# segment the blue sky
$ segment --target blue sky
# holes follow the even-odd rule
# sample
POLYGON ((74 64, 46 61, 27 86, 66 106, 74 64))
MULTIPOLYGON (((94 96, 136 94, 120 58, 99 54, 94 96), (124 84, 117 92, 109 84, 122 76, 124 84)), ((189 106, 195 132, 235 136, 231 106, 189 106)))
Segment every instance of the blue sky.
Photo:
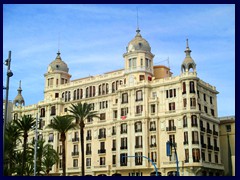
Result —
MULTIPOLYGON (((218 91, 218 116, 224 116, 235 115, 235 5, 216 5, 204 4, 196 5, 146 4, 112 5, 108 4, 102 5, 83 5, 79 4, 47 5, 8 4, 3 6, 3 60, 7 59, 9 50, 12 50, 12 56, 11 69, 15 75, 10 78, 10 83, 9 100, 15 100, 20 79, 22 82, 23 95, 26 105, 34 104, 44 99, 43 93, 44 89, 44 73, 46 73, 48 65, 55 59, 58 49, 60 49, 62 59, 68 64, 69 72, 72 76, 71 80, 83 77, 100 74, 114 70, 121 69, 124 67, 124 60, 122 55, 126 52, 126 47, 128 43, 136 34, 137 22, 137 7, 138 9, 138 21, 142 36, 149 42, 155 56, 154 61, 155 65, 163 64, 168 66, 166 59, 169 58, 170 66, 174 76, 179 75, 181 64, 185 56, 184 52, 186 45, 186 38, 189 38, 189 45, 192 52, 192 57, 197 65, 197 69, 198 77, 204 81, 216 87, 218 91)), ((3 83, 4 87, 6 83, 6 71, 7 67, 3 65, 3 83)), ((2 96, 5 98, 5 91, 2 96)))

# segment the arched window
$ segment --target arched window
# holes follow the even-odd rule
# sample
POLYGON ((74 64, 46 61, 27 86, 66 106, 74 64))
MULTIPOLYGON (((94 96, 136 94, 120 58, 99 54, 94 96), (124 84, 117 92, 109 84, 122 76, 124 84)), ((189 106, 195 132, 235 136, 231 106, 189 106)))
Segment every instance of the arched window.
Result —
POLYGON ((190 81, 190 93, 195 93, 194 81, 190 81))
POLYGON ((115 93, 115 82, 113 82, 112 85, 112 93, 115 93))
POLYGON ((182 94, 186 94, 186 83, 184 81, 182 84, 182 94))
POLYGON ((142 90, 138 90, 137 92, 136 90, 136 101, 142 101, 143 99, 143 95, 142 90))
POLYGON ((187 116, 184 116, 183 119, 183 127, 187 127, 187 123, 188 125, 187 120, 187 116))
POLYGON ((40 113, 40 117, 45 117, 45 108, 41 108, 40 113))
POLYGON ((87 86, 85 93, 85 97, 88 98, 88 90, 89 88, 87 86))
POLYGON ((98 95, 99 95, 103 94, 101 92, 103 91, 101 90, 102 86, 100 84, 98 90, 98 95))
POLYGON ((142 123, 143 122, 139 121, 135 123, 135 132, 142 132, 142 123))
POLYGON ((77 89, 77 95, 76 99, 79 99, 79 89, 77 89))
POLYGON ((76 100, 76 90, 74 90, 73 96, 73 100, 76 100))

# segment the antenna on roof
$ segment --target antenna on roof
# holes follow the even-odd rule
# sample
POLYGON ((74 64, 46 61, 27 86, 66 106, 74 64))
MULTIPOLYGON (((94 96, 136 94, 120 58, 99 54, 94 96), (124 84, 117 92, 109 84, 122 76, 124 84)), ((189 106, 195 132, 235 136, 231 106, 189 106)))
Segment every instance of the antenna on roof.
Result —
POLYGON ((168 56, 167 59, 157 62, 156 63, 156 64, 167 61, 168 65, 169 70, 170 69, 170 65, 169 58, 168 56))
POLYGON ((60 50, 60 31, 58 34, 58 53, 60 50))
POLYGON ((137 30, 139 30, 139 26, 138 15, 138 6, 137 8, 137 30))

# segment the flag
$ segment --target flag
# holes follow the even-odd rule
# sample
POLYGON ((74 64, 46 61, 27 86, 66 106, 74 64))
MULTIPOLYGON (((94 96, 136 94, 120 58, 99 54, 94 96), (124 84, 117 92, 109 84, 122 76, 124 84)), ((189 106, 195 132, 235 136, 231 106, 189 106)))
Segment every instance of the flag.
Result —
POLYGON ((121 119, 124 120, 126 119, 126 116, 121 116, 121 119))

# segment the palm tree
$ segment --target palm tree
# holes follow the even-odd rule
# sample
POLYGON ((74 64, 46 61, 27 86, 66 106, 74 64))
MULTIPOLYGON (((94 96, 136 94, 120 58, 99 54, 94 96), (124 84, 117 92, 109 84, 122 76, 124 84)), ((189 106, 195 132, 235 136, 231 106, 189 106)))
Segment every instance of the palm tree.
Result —
POLYGON ((35 118, 34 118, 30 115, 23 115, 22 119, 19 119, 16 121, 15 122, 20 131, 23 135, 23 140, 24 138, 23 145, 23 149, 22 164, 22 168, 21 175, 25 174, 24 173, 26 161, 26 151, 27 147, 28 133, 31 128, 35 125, 35 118))
POLYGON ((59 158, 57 153, 55 149, 53 149, 53 146, 49 144, 48 144, 44 146, 43 151, 43 155, 42 164, 45 169, 44 169, 46 173, 47 177, 48 176, 51 169, 54 164, 58 162, 59 158))
POLYGON ((70 115, 76 119, 76 123, 79 124, 80 130, 80 134, 81 152, 81 160, 82 176, 86 175, 85 174, 85 166, 84 159, 85 161, 84 152, 84 129, 85 125, 84 120, 87 119, 93 119, 91 118, 95 117, 99 118, 96 111, 92 111, 92 107, 91 104, 84 103, 83 105, 80 101, 80 103, 75 104, 77 105, 71 104, 71 106, 69 112, 73 113, 70 115))
POLYGON ((69 116, 57 116, 53 118, 51 124, 48 125, 47 128, 52 128, 54 130, 58 131, 60 133, 62 145, 62 162, 63 176, 66 176, 66 160, 65 143, 67 130, 68 131, 72 129, 75 129, 77 127, 75 123, 73 123, 73 118, 69 116))
POLYGON ((17 146, 17 141, 20 141, 21 143, 20 135, 21 137, 21 133, 15 124, 14 121, 12 121, 6 124, 5 137, 4 144, 5 142, 4 149, 4 166, 5 168, 4 175, 9 175, 11 176, 14 171, 14 162, 15 150, 17 146))

